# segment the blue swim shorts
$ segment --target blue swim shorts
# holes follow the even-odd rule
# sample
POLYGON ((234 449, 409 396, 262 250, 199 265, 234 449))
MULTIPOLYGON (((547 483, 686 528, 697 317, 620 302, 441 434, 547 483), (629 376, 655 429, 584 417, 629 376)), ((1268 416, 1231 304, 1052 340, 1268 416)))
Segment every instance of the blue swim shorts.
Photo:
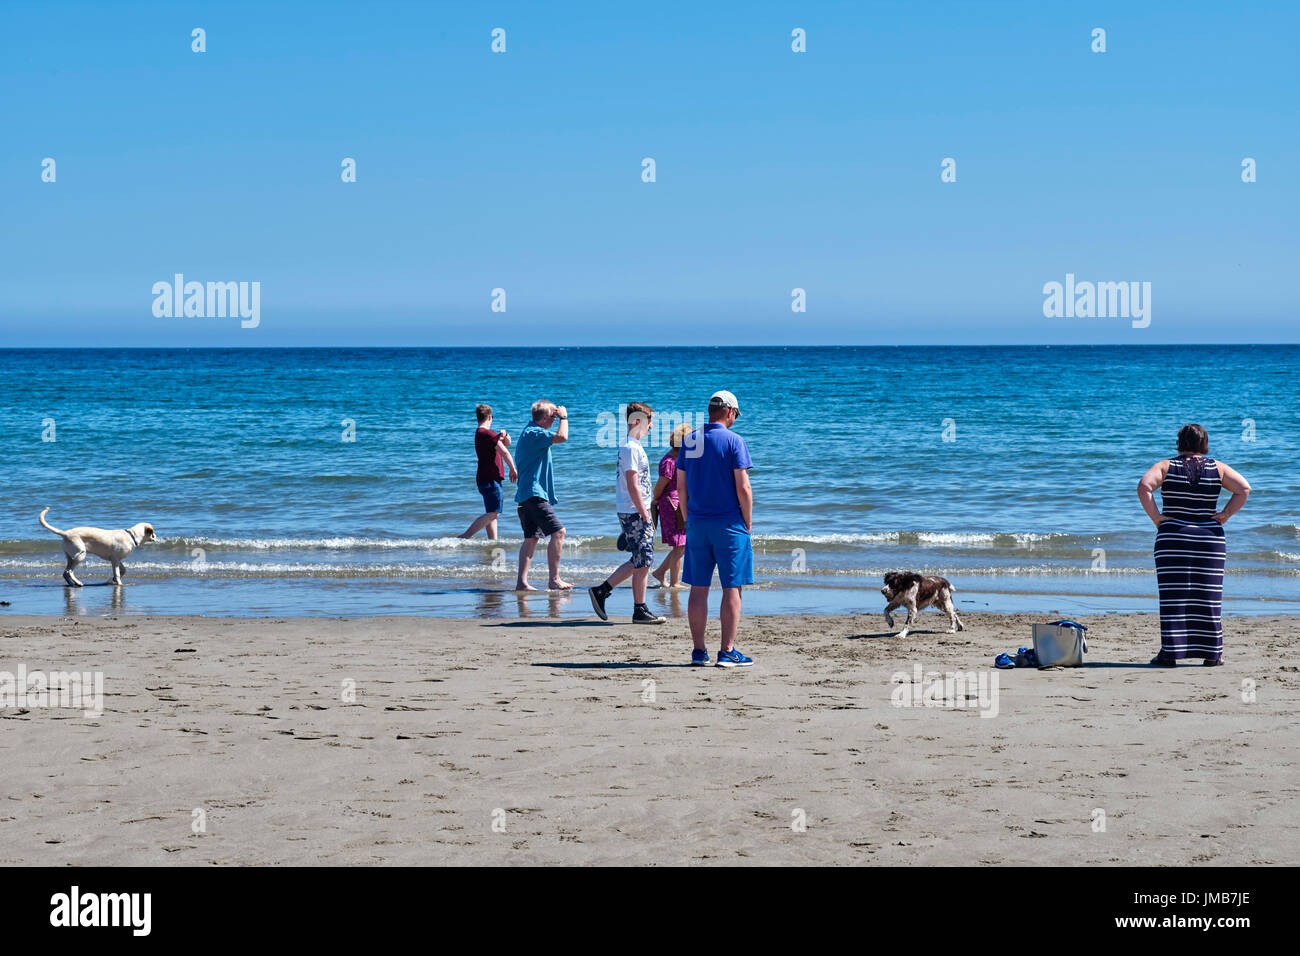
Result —
POLYGON ((500 513, 503 506, 503 493, 501 481, 477 485, 478 489, 483 499, 485 513, 500 513))
POLYGON ((753 556, 751 536, 742 521, 711 521, 688 516, 686 535, 686 547, 683 566, 683 579, 686 584, 696 586, 711 586, 715 567, 722 587, 727 588, 753 585, 753 556))

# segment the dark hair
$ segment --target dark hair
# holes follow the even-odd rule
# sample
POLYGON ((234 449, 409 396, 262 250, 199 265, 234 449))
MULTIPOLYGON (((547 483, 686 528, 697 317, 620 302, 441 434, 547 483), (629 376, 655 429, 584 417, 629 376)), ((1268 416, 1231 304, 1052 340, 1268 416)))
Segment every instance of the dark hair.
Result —
POLYGON ((1209 444, 1207 430, 1198 424, 1187 424, 1179 430, 1177 440, 1177 448, 1180 453, 1200 454, 1204 455, 1208 453, 1209 444))
POLYGON ((915 585, 919 585, 923 580, 922 575, 911 571, 904 572, 889 572, 884 575, 884 582, 889 589, 894 592, 905 591, 915 585))
MULTIPOLYGON (((1181 455, 1206 455, 1208 451, 1208 434, 1202 426, 1193 423, 1183 426, 1178 433, 1178 450, 1181 455)), ((1194 488, 1198 486, 1205 469, 1205 461, 1201 458, 1192 457, 1184 459, 1184 470, 1190 485, 1194 488)))
POLYGON ((490 417, 492 416, 492 409, 490 405, 484 404, 478 404, 476 407, 476 414, 477 420, 480 424, 484 422, 490 417))
POLYGON ((635 401, 628 404, 626 408, 626 421, 631 422, 635 416, 641 416, 648 419, 653 417, 653 409, 645 402, 635 401))

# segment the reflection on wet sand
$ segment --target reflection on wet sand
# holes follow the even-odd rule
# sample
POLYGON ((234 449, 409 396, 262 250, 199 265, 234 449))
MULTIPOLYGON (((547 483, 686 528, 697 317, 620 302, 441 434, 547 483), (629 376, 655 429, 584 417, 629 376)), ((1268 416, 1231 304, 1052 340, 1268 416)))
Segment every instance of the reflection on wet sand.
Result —
POLYGON ((540 616, 530 601, 536 603, 539 595, 543 593, 547 594, 547 611, 545 616, 552 618, 561 618, 561 610, 573 602, 573 591, 546 591, 548 592, 515 592, 518 606, 518 617, 525 618, 540 616))
POLYGON ((126 606, 125 597, 125 588, 120 585, 95 585, 91 584, 84 588, 64 587, 64 616, 80 616, 90 613, 100 613, 119 612, 125 610, 126 606), (98 606, 91 610, 81 603, 81 596, 88 588, 94 589, 92 593, 98 596, 98 588, 108 587, 111 592, 108 607, 98 606))
POLYGON ((504 596, 506 592, 498 590, 480 590, 477 597, 477 617, 492 619, 505 617, 504 596))
POLYGON ((661 613, 674 618, 681 618, 686 616, 688 589, 660 588, 648 592, 658 603, 661 613))

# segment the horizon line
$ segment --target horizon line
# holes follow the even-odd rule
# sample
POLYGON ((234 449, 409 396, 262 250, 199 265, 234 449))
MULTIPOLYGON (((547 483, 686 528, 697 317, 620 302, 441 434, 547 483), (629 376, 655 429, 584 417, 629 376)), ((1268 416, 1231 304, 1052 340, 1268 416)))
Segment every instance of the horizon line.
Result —
MULTIPOLYGON (((407 350, 425 350, 434 349, 495 352, 546 349, 627 350, 644 346, 564 344, 490 346, 485 345, 335 345, 99 345, 94 346, 50 345, 0 346, 0 352, 31 351, 159 350, 216 351, 294 350, 309 351, 344 349, 356 351, 407 350)), ((802 344, 773 343, 753 344, 680 345, 673 348, 687 350, 750 349, 903 349, 923 347, 929 349, 1024 348, 1116 348, 1263 347, 1300 347, 1300 341, 1266 341, 1262 342, 1176 342, 1158 343, 1108 342, 1049 343, 1033 342, 977 344, 965 343, 937 344, 932 342, 893 344, 802 344)))

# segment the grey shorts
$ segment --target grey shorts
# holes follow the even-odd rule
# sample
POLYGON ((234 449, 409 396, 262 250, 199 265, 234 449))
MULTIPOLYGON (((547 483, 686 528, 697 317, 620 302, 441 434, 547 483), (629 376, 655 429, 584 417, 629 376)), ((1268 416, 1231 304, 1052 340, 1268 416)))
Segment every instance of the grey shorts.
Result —
POLYGON ((654 551, 654 531, 650 523, 642 519, 639 514, 620 514, 619 518, 630 554, 629 560, 634 568, 643 568, 652 566, 654 551))

